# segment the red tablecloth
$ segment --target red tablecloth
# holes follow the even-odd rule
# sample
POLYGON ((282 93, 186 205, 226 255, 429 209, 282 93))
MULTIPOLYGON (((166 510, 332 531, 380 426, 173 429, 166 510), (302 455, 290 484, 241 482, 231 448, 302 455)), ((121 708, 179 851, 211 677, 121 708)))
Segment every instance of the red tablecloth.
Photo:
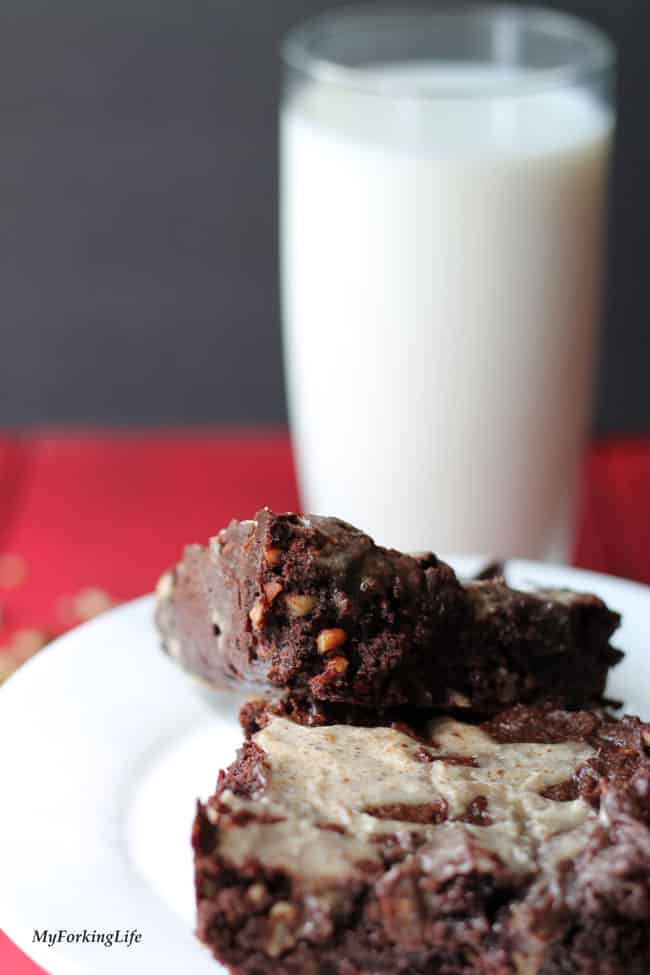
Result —
MULTIPOLYGON (((232 517, 246 517, 263 504, 285 511, 298 505, 289 442, 284 431, 230 432, 201 430, 189 433, 50 433, 0 436, 0 648, 17 657, 105 606, 151 590, 161 570, 175 560, 185 542, 204 540, 232 517)), ((595 445, 586 459, 580 519, 575 562, 584 567, 650 582, 650 441, 629 439, 595 445)), ((40 971, 0 934, 0 975, 34 975, 40 971)), ((10 658, 0 652, 0 666, 10 658)))

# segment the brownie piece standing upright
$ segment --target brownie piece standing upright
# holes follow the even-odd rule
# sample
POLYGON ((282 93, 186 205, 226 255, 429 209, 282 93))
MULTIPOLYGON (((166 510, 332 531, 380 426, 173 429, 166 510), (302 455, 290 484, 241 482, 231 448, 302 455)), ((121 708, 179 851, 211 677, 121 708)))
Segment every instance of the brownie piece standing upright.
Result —
POLYGON ((448 718, 435 719, 421 738, 394 727, 305 727, 273 715, 219 781, 215 795, 198 808, 193 834, 199 936, 236 975, 616 975, 647 975, 650 965, 650 727, 631 717, 617 722, 590 712, 568 712, 519 706, 479 727, 448 718))
POLYGON ((305 720, 322 721, 338 707, 382 711, 402 707, 458 708, 489 714, 516 702, 552 700, 574 707, 599 700, 604 690, 607 670, 621 655, 608 644, 619 619, 597 597, 558 592, 522 593, 509 589, 499 577, 462 585, 451 568, 432 554, 408 555, 378 546, 367 535, 337 518, 276 514, 265 508, 250 521, 233 522, 206 546, 189 545, 180 564, 159 582, 157 620, 166 650, 191 672, 218 686, 238 681, 280 691, 298 702, 294 712, 305 720))
POLYGON ((464 609, 462 589, 452 569, 431 555, 415 557, 376 546, 366 534, 335 518, 276 514, 265 508, 251 521, 233 522, 206 546, 188 546, 183 561, 159 583, 157 619, 166 649, 189 669, 212 682, 244 681, 286 689, 310 699, 385 707, 406 703, 427 704, 432 698, 422 679, 425 659, 443 650, 464 609))

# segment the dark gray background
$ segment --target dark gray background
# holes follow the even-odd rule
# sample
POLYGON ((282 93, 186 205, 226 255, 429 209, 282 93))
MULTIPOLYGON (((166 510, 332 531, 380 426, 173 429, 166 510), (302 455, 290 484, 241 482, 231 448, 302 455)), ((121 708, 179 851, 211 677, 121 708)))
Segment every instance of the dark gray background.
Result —
MULTIPOLYGON (((192 3, 182 0, 5 0, 0 19, 0 426, 64 421, 116 423, 280 421, 284 418, 276 277, 276 195, 275 114, 279 80, 278 41, 288 26, 308 14, 335 5, 331 0, 219 0, 192 3)), ((610 286, 597 418, 600 432, 650 430, 648 327, 650 320, 650 3, 646 0, 576 0, 549 5, 590 17, 613 36, 621 53, 619 150, 615 168, 610 286)))

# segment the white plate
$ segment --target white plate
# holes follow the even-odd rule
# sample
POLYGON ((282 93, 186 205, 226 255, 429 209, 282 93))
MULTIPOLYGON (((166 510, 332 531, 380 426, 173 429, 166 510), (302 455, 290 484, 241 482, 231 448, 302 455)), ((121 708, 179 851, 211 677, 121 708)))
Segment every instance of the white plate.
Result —
MULTIPOLYGON (((134 975, 155 970, 158 975, 223 971, 194 939, 192 877, 189 835, 196 799, 212 792, 219 768, 230 763, 240 741, 235 701, 223 695, 217 711, 202 701, 189 680, 161 653, 152 623, 152 598, 146 597, 113 611, 67 634, 28 663, 0 689, 0 927, 53 975, 134 975), (131 946, 63 942, 52 947, 34 941, 34 931, 107 932, 117 928, 125 934, 135 928, 143 937, 131 946)), ((554 585, 596 592, 625 615, 616 642, 628 651, 626 659, 615 671, 608 689, 611 696, 624 699, 627 711, 650 718, 650 588, 599 575, 536 563, 512 562, 508 574, 513 585, 554 585)), ((477 560, 456 560, 460 571, 473 572, 477 560)))

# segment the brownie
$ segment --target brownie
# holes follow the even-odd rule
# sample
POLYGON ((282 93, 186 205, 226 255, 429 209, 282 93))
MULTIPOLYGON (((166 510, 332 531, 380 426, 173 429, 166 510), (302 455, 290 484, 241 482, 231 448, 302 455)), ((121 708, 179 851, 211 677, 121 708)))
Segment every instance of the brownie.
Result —
POLYGON ((199 937, 236 975, 549 975, 646 975, 650 968, 650 727, 630 716, 618 721, 598 713, 518 706, 478 726, 449 717, 432 719, 423 735, 404 727, 304 726, 272 714, 226 772, 220 773, 216 794, 198 808, 193 831, 199 937))
POLYGON ((597 597, 563 591, 520 592, 509 588, 495 566, 483 577, 463 584, 449 566, 430 553, 410 555, 377 546, 367 534, 335 518, 279 514, 263 508, 251 521, 232 522, 205 546, 189 545, 176 569, 162 577, 158 587, 157 622, 166 651, 191 672, 214 686, 242 685, 277 691, 291 700, 295 715, 311 722, 331 721, 341 709, 379 713, 400 707, 458 709, 487 716, 517 702, 553 702, 573 709, 601 699, 609 667, 622 655, 609 644, 620 618, 597 597))

